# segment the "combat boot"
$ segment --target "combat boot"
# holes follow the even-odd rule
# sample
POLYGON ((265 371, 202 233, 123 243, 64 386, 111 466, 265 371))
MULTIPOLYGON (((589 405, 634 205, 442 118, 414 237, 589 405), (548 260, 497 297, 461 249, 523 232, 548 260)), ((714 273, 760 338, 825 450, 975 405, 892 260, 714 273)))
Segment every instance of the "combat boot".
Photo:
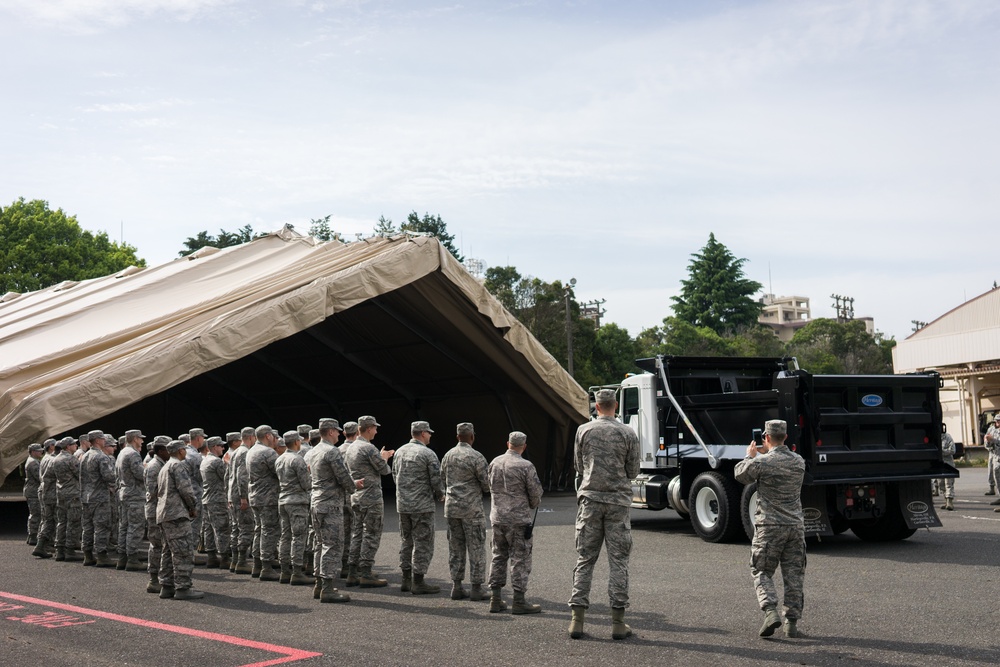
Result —
POLYGON ((451 593, 451 600, 460 600, 468 598, 469 594, 463 588, 461 579, 453 580, 453 587, 451 593))
POLYGON ((99 568, 111 568, 116 567, 116 561, 111 559, 106 551, 97 552, 95 559, 95 566, 99 568))
POLYGON ((45 559, 49 558, 52 556, 48 551, 48 542, 43 538, 38 541, 35 549, 32 551, 31 555, 38 558, 45 559))
POLYGON ((289 584, 293 586, 299 586, 308 585, 313 583, 313 578, 309 576, 305 575, 303 567, 296 565, 292 565, 291 573, 289 581, 289 584))
POLYGON ((238 548, 234 548, 230 550, 230 554, 227 560, 228 564, 229 571, 232 573, 236 573, 236 567, 239 560, 239 552, 238 548))
POLYGON ((247 554, 246 550, 239 550, 237 560, 234 569, 234 573, 239 574, 252 574, 252 568, 247 562, 247 554))
POLYGON ((988 491, 983 495, 988 496, 992 496, 996 495, 995 487, 991 486, 988 491))
POLYGON ((333 586, 334 578, 323 579, 322 589, 320 599, 320 603, 343 603, 350 602, 350 596, 341 592, 333 586))
POLYGON ((263 567, 262 560, 259 558, 253 558, 252 562, 253 562, 251 573, 251 578, 259 578, 263 567))
POLYGON ((316 577, 315 580, 313 592, 313 598, 318 600, 321 596, 321 594, 323 583, 323 579, 316 577))
POLYGON ((772 636, 777 628, 781 626, 781 620, 774 606, 769 606, 764 609, 765 617, 764 621, 759 631, 759 636, 764 637, 772 636))
POLYGON ((945 504, 941 508, 941 509, 950 511, 954 511, 953 498, 945 498, 945 504))
POLYGON ((221 564, 221 560, 219 559, 217 551, 207 551, 206 567, 212 569, 219 568, 221 564))
POLYGON ((410 592, 412 585, 411 570, 403 570, 402 573, 401 592, 410 592))
POLYGON ((514 592, 513 595, 512 614, 514 615, 533 614, 540 613, 541 609, 540 605, 527 603, 525 600, 525 592, 514 592))
POLYGON ((175 594, 175 590, 174 586, 161 585, 159 595, 160 599, 172 599, 175 594))
POLYGON ((123 552, 119 552, 118 555, 116 567, 117 570, 121 571, 126 569, 128 558, 127 554, 123 552))
POLYGON ((159 583, 157 574, 150 574, 150 580, 147 585, 146 592, 152 594, 159 594, 161 591, 161 586, 159 583))
POLYGON ((625 607, 617 608, 612 607, 612 638, 615 640, 622 640, 632 635, 631 627, 624 622, 625 612, 625 607))
POLYGON ((131 572, 147 570, 136 553, 131 555, 127 556, 125 570, 131 572))
POLYGON ((96 563, 93 550, 83 549, 83 566, 94 566, 96 563))
POLYGON ((423 574, 414 574, 410 592, 414 595, 435 594, 440 592, 440 587, 436 585, 430 585, 425 583, 423 574))
POLYGON ((292 567, 290 563, 282 563, 280 566, 280 571, 279 584, 287 584, 290 582, 292 574, 292 567))
POLYGON ((28 545, 33 546, 37 545, 37 535, 29 535, 27 539, 27 543, 28 545))
MULTIPOLYGON (((55 560, 58 562, 62 562, 66 560, 65 555, 65 549, 61 546, 56 546, 55 560)), ((45 556, 39 556, 43 558, 45 556)))
POLYGON ((1000 499, 996 499, 998 500, 991 501, 989 504, 992 506, 996 506, 1000 505, 1000 499))
POLYGON ((798 633, 796 625, 796 619, 786 619, 784 625, 784 633, 786 637, 790 638, 794 638, 798 637, 798 633))
POLYGON ((582 638, 585 619, 586 608, 580 605, 572 605, 571 608, 572 615, 571 622, 569 626, 569 634, 571 638, 576 639, 582 638))
POLYGON ((502 588, 498 587, 493 587, 491 592, 489 613, 497 613, 505 611, 507 608, 506 604, 502 599, 502 588))
POLYGON ((469 595, 469 599, 472 601, 481 601, 490 599, 489 593, 484 589, 482 584, 477 583, 473 583, 469 595))
POLYGON ((192 588, 185 588, 183 589, 176 589, 174 594, 173 599, 178 600, 194 600, 204 598, 204 593, 192 588))
POLYGON ((230 555, 228 552, 224 552, 220 557, 219 569, 228 570, 232 571, 232 568, 230 555))
POLYGON ((64 555, 63 560, 67 562, 78 562, 82 561, 84 557, 74 549, 72 547, 64 548, 64 555))
POLYGON ((275 571, 271 561, 267 560, 262 562, 261 571, 260 570, 259 580, 263 582, 266 581, 279 581, 280 579, 279 573, 275 571))
POLYGON ((304 554, 303 563, 303 573, 307 575, 313 575, 314 571, 314 555, 311 550, 307 550, 304 554))
POLYGON ((372 572, 371 566, 367 566, 360 571, 358 578, 360 587, 365 588, 385 587, 388 582, 384 579, 376 577, 372 572))
POLYGON ((351 587, 360 586, 360 580, 358 576, 357 567, 355 566, 350 566, 347 574, 346 581, 346 586, 351 587))

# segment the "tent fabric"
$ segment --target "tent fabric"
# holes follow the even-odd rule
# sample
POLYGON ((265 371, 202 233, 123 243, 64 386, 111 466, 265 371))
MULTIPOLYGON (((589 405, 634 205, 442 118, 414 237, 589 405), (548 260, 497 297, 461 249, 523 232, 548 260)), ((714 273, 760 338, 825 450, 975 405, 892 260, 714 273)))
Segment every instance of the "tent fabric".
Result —
POLYGON ((407 439, 410 420, 438 419, 436 450, 441 454, 454 443, 448 423, 477 419, 488 427, 489 451, 501 453, 507 430, 524 430, 536 445, 528 445, 543 477, 562 477, 574 427, 590 418, 587 394, 531 335, 435 238, 422 236, 377 237, 347 244, 336 241, 322 243, 288 228, 246 244, 220 250, 209 248, 162 265, 0 298, 0 478, 24 461, 29 443, 90 426, 119 434, 129 427, 180 433, 197 424, 221 433, 270 419, 280 428, 316 422, 321 415, 355 420, 358 414, 377 414, 392 439, 407 439))

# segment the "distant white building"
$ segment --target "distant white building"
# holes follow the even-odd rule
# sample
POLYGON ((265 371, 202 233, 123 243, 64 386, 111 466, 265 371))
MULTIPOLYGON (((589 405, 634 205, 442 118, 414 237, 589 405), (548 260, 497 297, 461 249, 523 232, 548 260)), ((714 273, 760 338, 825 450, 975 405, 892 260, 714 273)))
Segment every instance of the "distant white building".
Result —
POLYGON ((762 307, 758 322, 772 328, 779 339, 784 342, 790 341, 796 331, 807 324, 810 320, 810 311, 809 298, 802 296, 776 296, 772 294, 766 294, 761 299, 762 307))
POLYGON ((939 372, 945 382, 941 395, 945 424, 955 439, 969 445, 982 443, 982 427, 990 423, 995 412, 1000 411, 1000 289, 993 289, 954 308, 900 342, 892 349, 895 373, 931 370, 939 372))

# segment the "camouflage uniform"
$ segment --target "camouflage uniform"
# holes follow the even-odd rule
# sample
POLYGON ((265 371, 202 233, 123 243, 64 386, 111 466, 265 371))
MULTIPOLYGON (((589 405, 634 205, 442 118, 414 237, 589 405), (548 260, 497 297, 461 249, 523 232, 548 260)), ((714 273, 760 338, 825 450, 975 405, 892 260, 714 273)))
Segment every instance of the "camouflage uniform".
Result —
POLYGON ((56 455, 47 453, 42 459, 39 465, 40 479, 40 485, 38 491, 38 497, 41 509, 41 519, 38 532, 39 541, 44 537, 46 545, 53 544, 56 527, 57 505, 56 497, 57 487, 56 479, 52 465, 56 455))
POLYGON ((280 524, 278 516, 278 500, 280 485, 275 470, 275 463, 278 457, 277 452, 258 441, 248 452, 245 461, 249 479, 248 488, 248 498, 254 521, 253 546, 253 556, 264 561, 274 561, 277 557, 277 546, 280 533, 280 524))
POLYGON ((185 448, 187 452, 184 462, 188 467, 189 477, 193 492, 196 498, 196 514, 190 521, 190 528, 192 532, 192 544, 197 545, 201 539, 203 519, 202 503, 203 491, 203 483, 200 468, 203 457, 193 445, 187 444, 185 448))
POLYGON ((347 450, 345 461, 354 480, 364 479, 364 488, 355 491, 349 500, 354 519, 350 540, 348 563, 363 569, 372 567, 379 547, 383 529, 384 509, 381 481, 381 476, 392 474, 391 470, 374 445, 360 434, 347 450))
POLYGON ((231 541, 241 551, 248 551, 252 545, 254 534, 254 523, 251 508, 241 509, 241 501, 249 499, 249 478, 246 463, 246 456, 250 449, 242 444, 233 452, 230 461, 230 470, 229 501, 232 507, 235 520, 232 524, 231 541))
POLYGON ((27 526, 29 541, 37 541, 41 517, 41 505, 38 491, 41 484, 40 469, 40 460, 30 453, 25 465, 25 480, 23 490, 23 494, 27 502, 29 512, 27 526))
POLYGON ((632 543, 629 512, 632 498, 631 481, 640 471, 640 453, 638 439, 634 431, 610 416, 602 416, 578 428, 574 446, 574 466, 576 473, 578 509, 576 523, 576 539, 577 561, 569 606, 588 607, 594 565, 598 559, 602 545, 606 545, 609 568, 608 594, 612 609, 623 609, 629 606, 628 569, 632 543))
POLYGON ((334 579, 338 573, 343 549, 343 510, 345 497, 355 490, 355 484, 341 454, 335 445, 323 440, 309 451, 305 457, 311 476, 311 510, 315 541, 315 562, 321 579, 334 579))
POLYGON ((82 514, 82 542, 84 551, 107 552, 111 528, 111 496, 116 485, 113 463, 100 447, 93 447, 84 455, 80 465, 80 475, 82 514))
POLYGON ((464 580, 466 556, 468 554, 471 584, 481 584, 485 582, 486 566, 486 554, 485 549, 486 527, 482 496, 484 492, 490 492, 486 458, 468 443, 460 442, 445 454, 441 463, 441 478, 446 489, 444 513, 448 525, 449 565, 452 581, 464 580))
POLYGON ((159 474, 166 463, 160 458, 154 455, 144 467, 144 477, 145 499, 144 510, 147 527, 147 536, 149 543, 147 566, 148 573, 152 576, 158 575, 162 556, 163 537, 161 529, 156 520, 159 474))
POLYGON ((988 479, 990 491, 994 491, 1000 484, 1000 427, 995 423, 988 428, 984 441, 984 444, 988 452, 988 479))
POLYGON ((521 594, 526 593, 531 567, 533 538, 525 538, 525 529, 532 521, 532 510, 539 505, 543 490, 534 465, 514 450, 508 449, 506 453, 491 461, 487 470, 491 495, 491 507, 490 520, 493 528, 492 551, 492 561, 489 578, 489 587, 495 589, 506 586, 508 561, 511 569, 511 585, 514 592, 521 594))
POLYGON ((735 466, 736 480, 744 484, 757 483, 758 506, 755 516, 755 529, 751 551, 751 569, 760 609, 777 607, 777 596, 773 580, 774 573, 780 563, 784 588, 784 615, 787 620, 797 620, 801 617, 803 605, 803 585, 806 562, 806 551, 801 494, 805 465, 802 458, 783 444, 772 447, 771 451, 741 461, 735 466))
POLYGON ((57 509, 56 546, 75 550, 81 538, 80 464, 75 455, 63 450, 53 461, 51 465, 57 484, 57 509))
MULTIPOLYGON (((949 432, 942 434, 942 454, 943 462, 954 467, 954 455, 956 451, 955 441, 949 432)), ((954 478, 945 478, 940 480, 934 479, 935 490, 939 486, 943 487, 943 494, 946 499, 954 499, 955 495, 954 489, 955 485, 954 478)))
MULTIPOLYGON (((345 496, 345 501, 343 513, 344 539, 344 544, 342 560, 342 571, 347 570, 349 566, 350 554, 352 550, 352 542, 355 523, 355 512, 352 505, 352 496, 345 496)), ((351 468, 348 458, 348 453, 354 441, 355 440, 346 440, 337 446, 338 450, 343 458, 350 472, 351 468)), ((303 458, 308 451, 300 451, 303 458)))
POLYGON ((280 528, 280 536, 278 548, 279 561, 284 566, 290 565, 302 568, 308 532, 308 520, 312 483, 308 466, 299 452, 288 449, 275 461, 275 470, 280 486, 278 501, 280 528))
POLYGON ((119 453, 115 465, 118 482, 118 497, 121 503, 118 527, 118 551, 128 556, 136 556, 140 547, 146 522, 144 510, 145 500, 145 482, 141 454, 128 444, 119 453))
POLYGON ((194 567, 191 522, 190 514, 197 509, 197 495, 190 479, 190 467, 183 461, 171 457, 159 472, 158 479, 156 513, 156 521, 162 532, 163 545, 159 573, 159 584, 181 590, 191 589, 191 576, 194 567))
POLYGON ((414 575, 426 575, 434 550, 434 500, 443 500, 444 496, 441 484, 439 462, 436 454, 419 440, 412 439, 395 453, 392 470, 396 488, 397 510, 399 517, 401 542, 400 555, 400 568, 405 573, 412 571, 414 575))
POLYGON ((206 529, 204 544, 206 551, 228 554, 230 550, 230 534, 226 480, 227 474, 227 465, 222 459, 210 453, 203 457, 200 468, 203 487, 202 500, 202 507, 205 513, 204 522, 206 529))

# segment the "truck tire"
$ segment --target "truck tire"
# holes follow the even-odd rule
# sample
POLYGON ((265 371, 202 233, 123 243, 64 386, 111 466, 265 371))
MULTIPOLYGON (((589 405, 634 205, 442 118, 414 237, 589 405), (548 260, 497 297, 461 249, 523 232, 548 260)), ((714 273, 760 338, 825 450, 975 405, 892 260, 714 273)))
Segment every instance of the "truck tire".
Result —
POLYGON ((697 534, 706 542, 719 542, 732 541, 743 535, 743 524, 740 517, 740 493, 736 482, 716 472, 704 472, 697 476, 691 486, 688 504, 691 516, 691 522, 697 534))
POLYGON ((753 539, 755 529, 754 520, 757 504, 757 483, 755 482, 745 486, 741 495, 740 514, 744 531, 748 539, 753 539))
POLYGON ((877 542, 894 541, 906 539, 917 531, 908 527, 903 516, 898 507, 898 503, 891 500, 885 514, 877 519, 857 519, 849 522, 852 532, 860 539, 867 542, 877 542))

